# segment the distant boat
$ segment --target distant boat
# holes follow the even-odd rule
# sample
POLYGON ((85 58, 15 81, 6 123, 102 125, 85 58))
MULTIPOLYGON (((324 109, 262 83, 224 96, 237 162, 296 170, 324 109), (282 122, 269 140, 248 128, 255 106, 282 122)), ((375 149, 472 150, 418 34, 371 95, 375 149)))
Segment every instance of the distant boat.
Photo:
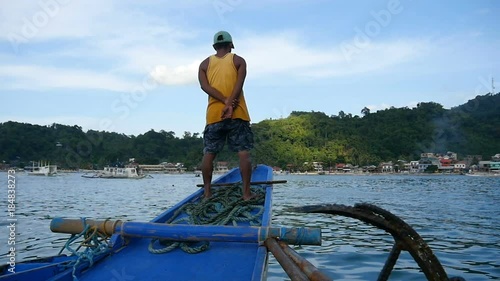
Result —
POLYGON ((103 170, 96 173, 92 174, 91 175, 87 174, 82 175, 82 177, 89 178, 95 178, 116 179, 140 179, 146 177, 146 175, 144 174, 139 174, 137 168, 133 167, 120 168, 118 167, 105 167, 103 170))
POLYGON ((57 175, 57 165, 50 165, 49 163, 43 164, 39 161, 37 167, 33 161, 33 166, 29 168, 25 168, 26 172, 27 170, 28 175, 45 176, 52 176, 57 175))
POLYGON ((479 177, 498 177, 500 176, 500 172, 496 171, 492 171, 488 172, 481 172, 465 173, 464 175, 468 176, 479 177))

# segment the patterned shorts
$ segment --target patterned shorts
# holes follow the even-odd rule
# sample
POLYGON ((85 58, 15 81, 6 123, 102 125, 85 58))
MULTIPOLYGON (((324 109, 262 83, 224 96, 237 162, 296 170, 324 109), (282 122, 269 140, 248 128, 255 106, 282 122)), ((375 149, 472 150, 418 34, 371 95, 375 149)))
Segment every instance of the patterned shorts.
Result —
POLYGON ((220 122, 207 125, 203 133, 204 143, 204 153, 212 153, 216 154, 223 150, 226 139, 230 150, 236 152, 243 151, 247 151, 253 148, 253 134, 249 122, 239 119, 227 119, 220 122))

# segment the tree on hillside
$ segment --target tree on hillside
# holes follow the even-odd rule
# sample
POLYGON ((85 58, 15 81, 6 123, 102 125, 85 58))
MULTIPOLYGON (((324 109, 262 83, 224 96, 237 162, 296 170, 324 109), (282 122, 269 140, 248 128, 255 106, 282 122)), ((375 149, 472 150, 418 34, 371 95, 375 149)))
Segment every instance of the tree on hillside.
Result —
POLYGON ((361 111, 361 113, 364 115, 362 116, 366 116, 370 114, 370 109, 368 107, 364 107, 361 111))

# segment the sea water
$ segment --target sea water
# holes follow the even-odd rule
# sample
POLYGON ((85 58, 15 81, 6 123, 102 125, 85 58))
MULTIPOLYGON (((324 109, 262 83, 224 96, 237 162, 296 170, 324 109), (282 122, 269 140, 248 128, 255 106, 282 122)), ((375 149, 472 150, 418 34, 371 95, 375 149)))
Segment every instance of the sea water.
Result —
MULTIPOLYGON (((322 214, 305 214, 292 211, 293 207, 322 204, 339 204, 351 206, 357 203, 370 203, 393 213, 412 226, 429 245, 449 276, 460 276, 468 280, 487 280, 500 279, 500 177, 473 177, 454 175, 362 175, 278 175, 274 178, 287 180, 286 184, 275 184, 273 192, 273 226, 318 227, 322 229, 322 246, 306 246, 290 245, 293 249, 319 269, 334 280, 375 280, 384 265, 394 242, 392 236, 377 228, 351 218, 322 214)), ((0 261, 3 265, 9 262, 10 247, 8 243, 12 236, 8 227, 15 221, 15 262, 58 254, 69 236, 50 232, 50 220, 55 217, 129 220, 136 221, 149 221, 197 190, 196 184, 201 183, 201 178, 190 174, 172 175, 155 173, 151 177, 138 180, 110 179, 90 179, 81 177, 82 173, 68 173, 53 177, 29 176, 22 172, 15 173, 15 210, 8 209, 8 174, 0 171, 1 192, 4 209, 3 216, 0 220, 0 261)), ((425 276, 408 252, 402 252, 391 275, 391 280, 425 280, 425 276)), ((290 279, 270 253, 268 280, 273 281, 290 279)))

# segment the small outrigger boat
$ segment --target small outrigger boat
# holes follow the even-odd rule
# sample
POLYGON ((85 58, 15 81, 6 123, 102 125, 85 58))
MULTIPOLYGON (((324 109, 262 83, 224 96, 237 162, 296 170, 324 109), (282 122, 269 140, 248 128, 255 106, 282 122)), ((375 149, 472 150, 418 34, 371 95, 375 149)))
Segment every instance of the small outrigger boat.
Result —
MULTIPOLYGON (((54 218, 50 227, 53 232, 72 234, 63 249, 69 251, 70 255, 64 254, 20 262, 11 262, 0 267, 0 281, 65 280, 69 281, 140 280, 247 280, 258 281, 267 280, 268 252, 272 253, 291 280, 332 280, 292 249, 288 244, 305 245, 321 245, 321 229, 276 227, 271 226, 272 185, 287 181, 273 181, 273 170, 269 166, 257 165, 252 174, 252 191, 260 196, 248 201, 241 200, 240 172, 236 167, 213 182, 213 198, 204 199, 202 188, 149 222, 96 221, 84 218, 76 219, 54 218)), ((349 206, 331 204, 306 206, 289 209, 294 212, 331 214, 354 218, 384 230, 393 236, 395 242, 377 280, 388 280, 401 252, 408 251, 419 266, 428 281, 465 280, 460 277, 449 278, 437 258, 418 233, 402 220, 388 211, 370 204, 362 203, 349 206)))
POLYGON ((104 169, 96 173, 90 174, 86 173, 81 176, 83 177, 88 178, 92 178, 115 179, 141 179, 146 177, 146 175, 144 174, 140 174, 137 168, 133 167, 127 167, 123 168, 117 167, 105 167, 104 169))

